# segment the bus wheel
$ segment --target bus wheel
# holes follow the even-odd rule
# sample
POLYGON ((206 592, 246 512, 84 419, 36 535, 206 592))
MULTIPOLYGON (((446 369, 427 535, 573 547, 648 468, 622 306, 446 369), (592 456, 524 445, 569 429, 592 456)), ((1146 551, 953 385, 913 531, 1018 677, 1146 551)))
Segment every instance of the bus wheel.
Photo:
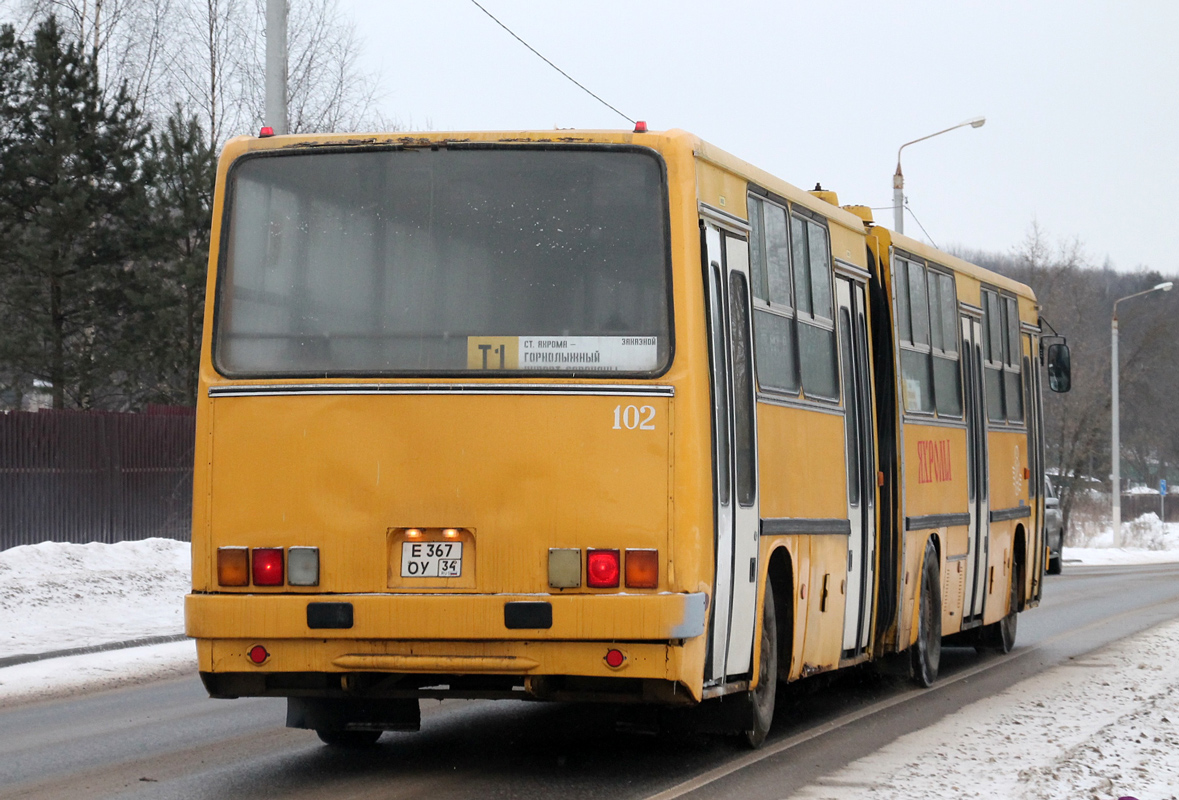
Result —
POLYGON ((1013 649, 1017 632, 1019 592, 1019 587, 1022 583, 1022 569, 1014 569, 1010 589, 1009 611, 1002 619, 983 628, 981 635, 982 649, 990 650, 1005 654, 1013 649))
POLYGON ((925 550, 921 577, 917 640, 910 649, 911 676, 920 687, 931 687, 936 679, 939 667, 942 643, 941 630, 942 613, 937 553, 932 541, 928 541, 925 550))
POLYGON ((771 583, 767 581, 764 592, 762 633, 761 638, 761 656, 757 688, 748 693, 751 701, 750 716, 751 727, 743 732, 750 748, 757 749, 763 744, 769 732, 773 718, 778 678, 778 643, 776 614, 771 583))
POLYGON ((316 734, 327 745, 346 748, 363 748, 375 745, 382 734, 381 730, 345 730, 333 728, 316 728, 316 734))

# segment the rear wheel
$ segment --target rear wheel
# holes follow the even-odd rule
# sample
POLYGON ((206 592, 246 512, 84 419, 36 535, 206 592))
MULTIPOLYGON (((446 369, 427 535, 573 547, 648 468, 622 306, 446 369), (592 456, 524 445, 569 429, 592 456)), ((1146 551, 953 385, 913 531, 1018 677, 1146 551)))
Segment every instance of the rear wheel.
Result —
POLYGON ((1050 557, 1047 566, 1047 574, 1058 575, 1062 573, 1062 561, 1060 556, 1050 557))
POLYGON ((921 576, 917 640, 910 649, 911 678, 920 686, 929 687, 933 685, 938 673, 942 643, 941 630, 942 607, 941 603, 937 553, 932 541, 928 541, 925 550, 921 576))
POLYGON ((776 696, 778 673, 778 642, 776 614, 771 583, 767 581, 765 589, 761 642, 761 656, 759 668, 757 688, 748 693, 751 701, 750 716, 750 727, 744 731, 744 736, 749 746, 754 749, 759 748, 764 742, 772 725, 776 696))
POLYGON ((326 745, 348 748, 363 748, 375 745, 382 734, 381 730, 345 730, 330 728, 316 728, 316 734, 326 745))

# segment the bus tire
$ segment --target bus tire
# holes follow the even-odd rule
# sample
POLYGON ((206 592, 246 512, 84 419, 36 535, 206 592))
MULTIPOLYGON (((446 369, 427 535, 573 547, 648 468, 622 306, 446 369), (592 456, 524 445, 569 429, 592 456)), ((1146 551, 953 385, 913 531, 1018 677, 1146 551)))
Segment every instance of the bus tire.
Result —
POLYGON ((1004 654, 1008 653, 1013 649, 1016 638, 1018 618, 1019 588, 1022 582, 1022 569, 1013 569, 1010 588, 1009 609, 1007 614, 1000 620, 984 627, 981 633, 982 649, 998 652, 1004 654))
POLYGON ((1047 570, 1047 574, 1056 575, 1062 574, 1062 560, 1060 556, 1055 557, 1050 557, 1048 561, 1047 570))
POLYGON ((379 730, 346 730, 335 728, 316 728, 315 731, 318 737, 326 744, 330 746, 352 749, 366 748, 375 745, 383 732, 379 730))
POLYGON ((941 628, 942 606, 941 601, 937 551, 931 539, 926 545, 921 575, 917 638, 910 650, 910 670, 913 681, 920 686, 928 688, 935 682, 938 673, 942 643, 941 628))
POLYGON ((772 586, 767 580, 764 593, 761 644, 761 654, 757 687, 748 693, 750 702, 750 727, 743 732, 746 741, 750 748, 757 749, 763 744, 771 728, 774 712, 778 679, 778 638, 776 614, 772 586))

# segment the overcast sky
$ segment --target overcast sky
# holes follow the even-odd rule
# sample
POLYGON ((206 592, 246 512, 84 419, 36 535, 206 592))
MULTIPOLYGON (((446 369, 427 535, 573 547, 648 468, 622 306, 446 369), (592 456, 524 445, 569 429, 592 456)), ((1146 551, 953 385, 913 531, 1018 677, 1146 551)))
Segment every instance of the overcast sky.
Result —
MULTIPOLYGON (((900 144, 983 114, 985 127, 961 129, 904 149, 903 165, 910 207, 929 234, 925 237, 909 215, 905 232, 936 244, 1007 252, 1021 245, 1035 220, 1054 244, 1078 238, 1094 266, 1108 262, 1121 271, 1179 272, 1174 234, 1179 176, 1179 2, 1144 2, 831 2, 652 0, 479 0, 487 9, 543 54, 627 116, 647 121, 652 129, 684 128, 804 189, 820 181, 845 203, 891 206, 891 178, 900 144)), ((576 87, 509 36, 469 0, 429 0, 417 3, 339 0, 364 39, 363 63, 382 82, 381 112, 413 129, 445 130, 587 128, 630 128, 630 124, 576 87)), ((891 210, 876 211, 877 220, 892 226, 891 210)))

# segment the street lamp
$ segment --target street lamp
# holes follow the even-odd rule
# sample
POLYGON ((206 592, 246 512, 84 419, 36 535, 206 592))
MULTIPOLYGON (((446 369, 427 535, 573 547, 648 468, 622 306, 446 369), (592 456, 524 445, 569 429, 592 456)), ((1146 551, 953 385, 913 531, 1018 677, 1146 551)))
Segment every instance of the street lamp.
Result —
POLYGON ((896 171, 893 178, 894 204, 894 228, 897 233, 903 233, 904 180, 901 165, 901 152, 905 147, 966 126, 978 128, 985 124, 985 117, 980 116, 963 122, 951 127, 906 143, 899 148, 896 171))
POLYGON ((1112 418, 1112 440, 1111 451, 1112 473, 1112 489, 1113 543, 1115 547, 1121 547, 1122 541, 1121 532, 1120 469, 1119 379, 1118 330, 1118 303, 1158 291, 1171 291, 1174 282, 1166 281, 1146 290, 1116 300, 1113 307, 1111 330, 1112 418))

